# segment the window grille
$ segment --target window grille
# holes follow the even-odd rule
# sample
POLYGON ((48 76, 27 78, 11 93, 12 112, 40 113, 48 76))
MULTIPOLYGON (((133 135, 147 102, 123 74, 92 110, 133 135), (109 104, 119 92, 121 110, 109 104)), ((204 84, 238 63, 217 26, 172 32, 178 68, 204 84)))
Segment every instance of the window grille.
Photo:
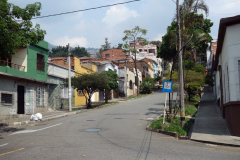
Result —
POLYGON ((37 106, 45 106, 44 101, 45 103, 45 96, 44 92, 45 94, 45 89, 42 87, 37 87, 37 92, 36 96, 37 106))
POLYGON ((62 89, 61 90, 61 98, 68 98, 68 88, 64 88, 62 89))
POLYGON ((13 102, 13 98, 12 94, 10 94, 2 93, 1 96, 1 103, 12 103, 13 102))

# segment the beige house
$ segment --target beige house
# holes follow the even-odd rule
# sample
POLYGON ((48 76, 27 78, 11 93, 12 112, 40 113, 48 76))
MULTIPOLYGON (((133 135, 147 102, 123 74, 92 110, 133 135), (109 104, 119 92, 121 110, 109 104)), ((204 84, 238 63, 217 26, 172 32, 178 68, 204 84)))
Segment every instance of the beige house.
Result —
POLYGON ((134 69, 129 68, 125 66, 125 63, 119 63, 119 92, 120 96, 124 96, 128 97, 129 96, 136 95, 137 93, 137 85, 140 85, 142 78, 142 72, 140 72, 137 68, 138 73, 138 77, 139 81, 137 84, 136 79, 136 73, 134 69))

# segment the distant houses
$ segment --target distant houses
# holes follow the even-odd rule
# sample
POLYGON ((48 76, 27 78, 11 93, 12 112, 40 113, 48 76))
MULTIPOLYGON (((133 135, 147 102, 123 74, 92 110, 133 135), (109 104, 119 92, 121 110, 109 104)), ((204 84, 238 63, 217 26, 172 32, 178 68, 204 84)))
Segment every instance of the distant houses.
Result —
MULTIPOLYGON (((44 41, 41 41, 37 44, 32 44, 23 48, 19 48, 17 53, 13 55, 11 60, 0 57, 0 64, 0 91, 1 104, 0 113, 0 120, 22 115, 27 114, 33 114, 39 112, 45 112, 49 110, 62 109, 68 109, 68 99, 69 91, 68 87, 64 85, 65 79, 68 78, 68 57, 57 57, 49 58, 48 55, 49 50, 48 43, 44 41)), ((122 49, 112 49, 102 52, 102 58, 86 57, 77 57, 71 56, 70 73, 72 77, 77 76, 83 73, 96 72, 100 73, 103 71, 111 70, 117 73, 119 77, 119 89, 108 93, 108 98, 111 99, 130 96, 137 94, 137 86, 139 86, 145 77, 149 76, 153 78, 162 75, 162 59, 156 58, 157 47, 154 45, 149 45, 144 48, 137 58, 137 73, 140 81, 136 81, 136 75, 135 66, 132 57, 133 53, 126 55, 122 49)), ((72 89, 72 107, 78 107, 86 104, 86 99, 82 92, 72 89)), ((104 101, 104 91, 99 91, 94 93, 91 100, 93 102, 104 101)))

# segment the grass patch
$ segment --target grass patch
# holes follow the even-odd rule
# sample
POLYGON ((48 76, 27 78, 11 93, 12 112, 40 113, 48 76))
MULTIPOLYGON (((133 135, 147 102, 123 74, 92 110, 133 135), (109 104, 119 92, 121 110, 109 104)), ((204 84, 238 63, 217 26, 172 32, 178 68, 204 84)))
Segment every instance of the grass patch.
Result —
POLYGON ((162 122, 163 124, 163 117, 162 117, 158 120, 153 121, 149 127, 155 129, 163 129, 164 131, 177 132, 178 134, 178 136, 186 136, 189 130, 191 125, 193 122, 193 120, 191 119, 186 118, 185 120, 185 124, 183 128, 181 125, 181 121, 179 117, 176 117, 170 121, 171 120, 165 119, 165 123, 163 126, 162 122))
POLYGON ((139 98, 143 97, 144 96, 149 94, 140 94, 136 96, 130 96, 125 99, 139 98))
POLYGON ((97 108, 95 107, 103 106, 109 104, 115 104, 120 102, 116 102, 114 101, 112 102, 104 103, 96 105, 92 105, 92 108, 97 108))
POLYGON ((86 109, 84 108, 74 108, 73 111, 76 111, 86 109))

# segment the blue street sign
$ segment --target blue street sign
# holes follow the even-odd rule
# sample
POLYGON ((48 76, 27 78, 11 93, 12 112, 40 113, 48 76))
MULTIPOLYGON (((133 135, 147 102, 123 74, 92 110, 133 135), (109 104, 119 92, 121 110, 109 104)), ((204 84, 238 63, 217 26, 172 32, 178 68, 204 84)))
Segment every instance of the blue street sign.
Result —
POLYGON ((162 91, 164 92, 168 92, 171 93, 172 91, 173 82, 171 81, 163 81, 163 87, 162 91))

